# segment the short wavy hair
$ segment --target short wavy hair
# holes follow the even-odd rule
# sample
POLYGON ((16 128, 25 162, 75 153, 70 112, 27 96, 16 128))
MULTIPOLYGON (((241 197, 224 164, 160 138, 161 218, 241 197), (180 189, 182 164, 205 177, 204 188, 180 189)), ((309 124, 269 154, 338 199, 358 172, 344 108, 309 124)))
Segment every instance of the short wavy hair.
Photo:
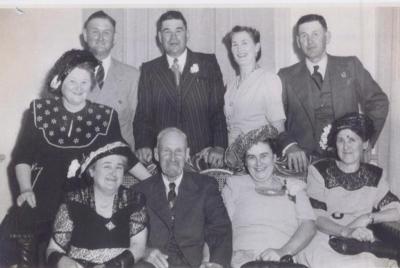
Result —
MULTIPOLYGON (((260 43, 260 33, 257 29, 247 26, 243 26, 237 25, 233 27, 231 31, 226 34, 223 40, 223 41, 227 48, 229 52, 230 53, 231 53, 232 41, 233 36, 235 33, 244 32, 248 33, 249 35, 252 39, 255 44, 260 43)), ((261 57, 261 47, 256 56, 256 61, 258 61, 261 57)))

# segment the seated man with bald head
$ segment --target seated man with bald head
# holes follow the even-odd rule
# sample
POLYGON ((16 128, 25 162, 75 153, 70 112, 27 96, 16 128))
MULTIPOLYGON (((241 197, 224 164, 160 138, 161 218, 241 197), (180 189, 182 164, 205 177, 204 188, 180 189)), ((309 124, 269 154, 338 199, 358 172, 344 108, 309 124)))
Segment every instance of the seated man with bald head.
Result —
POLYGON ((162 172, 151 177, 135 186, 136 190, 145 194, 147 198, 147 205, 149 220, 149 229, 148 248, 145 255, 146 267, 166 268, 191 267, 229 267, 232 251, 232 234, 231 223, 219 192, 216 180, 204 175, 183 171, 185 161, 189 156, 189 150, 186 135, 180 130, 176 128, 166 128, 159 133, 157 139, 157 145, 154 151, 155 159, 159 162, 162 172), (203 260, 203 248, 206 242, 210 252, 209 260, 203 260))

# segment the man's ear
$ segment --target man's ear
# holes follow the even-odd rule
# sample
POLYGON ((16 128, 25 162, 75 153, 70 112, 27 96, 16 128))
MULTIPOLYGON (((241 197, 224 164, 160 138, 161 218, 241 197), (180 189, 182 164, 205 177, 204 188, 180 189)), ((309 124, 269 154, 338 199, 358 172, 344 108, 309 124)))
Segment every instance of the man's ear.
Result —
POLYGON ((158 149, 156 146, 153 151, 154 151, 154 157, 157 162, 159 162, 159 156, 158 149))
POLYGON ((84 28, 82 31, 83 38, 86 43, 87 43, 87 30, 84 28))
POLYGON ((186 149, 185 158, 186 162, 188 162, 190 158, 190 148, 188 148, 186 149))
POLYGON ((368 150, 370 146, 370 145, 369 141, 365 141, 364 143, 363 141, 363 150, 368 150))
POLYGON ((326 34, 326 44, 329 44, 331 39, 331 32, 330 31, 326 31, 325 36, 326 34))
POLYGON ((296 43, 298 48, 301 49, 300 40, 299 36, 297 34, 296 37, 296 43))

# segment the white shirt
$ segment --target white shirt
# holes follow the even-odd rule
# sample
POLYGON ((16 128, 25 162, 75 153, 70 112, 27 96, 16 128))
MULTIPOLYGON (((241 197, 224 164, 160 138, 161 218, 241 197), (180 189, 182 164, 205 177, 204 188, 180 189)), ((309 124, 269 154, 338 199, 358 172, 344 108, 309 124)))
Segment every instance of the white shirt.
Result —
POLYGON ((169 67, 170 69, 174 62, 174 60, 175 58, 178 59, 179 69, 182 74, 186 61, 187 57, 187 49, 184 50, 184 51, 179 57, 172 57, 167 54, 167 59, 169 67))
MULTIPOLYGON (((170 190, 169 184, 172 183, 168 179, 164 174, 162 174, 162 178, 165 186, 166 192, 167 197, 168 197, 168 193, 170 190)), ((175 181, 172 182, 176 184, 175 188, 176 196, 178 195, 179 187, 179 186, 181 183, 183 176, 183 172, 181 175, 179 175, 175 181)))
POLYGON ((327 64, 327 55, 325 54, 321 59, 319 62, 315 63, 311 62, 310 60, 306 58, 306 65, 311 75, 314 71, 314 66, 318 65, 319 66, 318 71, 322 76, 324 78, 325 76, 327 64))

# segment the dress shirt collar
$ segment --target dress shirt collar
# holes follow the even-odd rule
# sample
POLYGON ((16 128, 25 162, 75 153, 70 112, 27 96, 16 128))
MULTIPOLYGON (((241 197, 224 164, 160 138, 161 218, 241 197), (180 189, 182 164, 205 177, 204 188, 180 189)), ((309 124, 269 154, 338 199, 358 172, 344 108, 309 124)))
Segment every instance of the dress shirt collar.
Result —
MULTIPOLYGON (((178 195, 179 189, 179 185, 181 184, 183 176, 183 172, 182 174, 178 176, 178 178, 174 181, 173 181, 175 184, 176 185, 175 188, 176 195, 178 195)), ((163 183, 164 183, 166 191, 167 196, 168 196, 169 189, 170 191, 169 184, 171 183, 168 179, 163 173, 162 175, 163 183)))
POLYGON ((306 58, 306 65, 311 75, 314 71, 314 66, 317 65, 319 66, 318 72, 321 73, 322 77, 325 78, 326 68, 327 68, 327 64, 328 58, 326 53, 321 59, 319 62, 315 63, 311 62, 310 60, 306 58))
MULTIPOLYGON (((104 80, 106 79, 109 69, 111 65, 111 55, 112 54, 108 55, 105 59, 101 60, 104 70, 104 80)), ((98 68, 98 66, 96 69, 96 73, 98 68)))
MULTIPOLYGON (((183 69, 185 65, 187 57, 187 47, 182 54, 180 56, 176 57, 178 60, 179 67, 181 74, 183 71, 183 69)), ((167 54, 167 59, 169 68, 171 68, 171 67, 173 64, 175 57, 172 57, 167 54)))

